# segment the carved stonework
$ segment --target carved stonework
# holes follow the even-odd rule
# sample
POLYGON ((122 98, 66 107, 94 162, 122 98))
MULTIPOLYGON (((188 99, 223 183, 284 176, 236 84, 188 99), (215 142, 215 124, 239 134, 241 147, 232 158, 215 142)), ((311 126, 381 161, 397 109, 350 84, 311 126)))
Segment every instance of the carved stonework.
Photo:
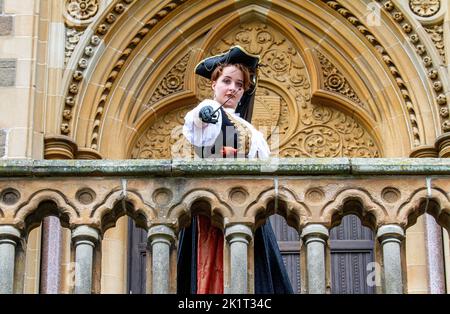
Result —
POLYGON ((80 37, 83 35, 84 31, 80 31, 74 28, 66 28, 66 34, 65 55, 65 64, 67 67, 67 64, 80 40, 80 37))
POLYGON ((367 106, 361 101, 347 81, 344 76, 324 55, 318 51, 316 51, 318 57, 321 65, 324 77, 324 85, 325 89, 330 91, 339 93, 343 95, 360 106, 364 108, 367 106))
POLYGON ((131 158, 144 159, 170 159, 173 157, 171 151, 172 151, 172 147, 175 143, 179 143, 182 136, 180 126, 184 125, 184 118, 187 112, 193 108, 189 106, 171 111, 161 117, 147 129, 145 133, 141 135, 137 142, 134 146, 131 154, 131 158))
MULTIPOLYGON (((411 126, 415 147, 421 144, 420 128, 417 122, 418 119, 414 108, 408 87, 404 82, 405 82, 393 60, 386 49, 377 38, 351 11, 336 1, 332 0, 321 0, 342 16, 362 34, 366 37, 367 41, 374 47, 379 54, 382 60, 389 68, 391 74, 397 83, 397 86, 403 96, 404 104, 409 115, 409 122, 411 126)), ((393 18, 398 23, 403 23, 402 28, 406 33, 411 32, 412 28, 410 24, 404 22, 405 20, 403 13, 395 9, 395 4, 390 0, 377 0, 382 6, 393 18)), ((432 62, 428 56, 426 56, 422 59, 428 68, 432 66, 432 62)))
POLYGON ((411 10, 417 15, 421 17, 430 17, 436 14, 439 10, 441 5, 440 0, 409 0, 409 5, 411 10))
POLYGON ((149 107, 156 102, 170 95, 183 90, 184 86, 185 74, 188 61, 189 61, 190 53, 188 53, 167 73, 159 84, 152 96, 148 104, 149 107))
POLYGON ((439 24, 441 25, 428 26, 430 27, 424 26, 424 28, 430 36, 436 48, 444 63, 445 63, 445 49, 443 29, 443 24, 439 24))
MULTIPOLYGON (((275 156, 279 151, 280 157, 380 157, 380 151, 375 142, 363 127, 353 118, 336 109, 311 103, 310 81, 304 62, 293 44, 286 40, 285 36, 269 25, 257 22, 241 24, 235 29, 226 34, 206 55, 215 55, 227 50, 230 46, 239 45, 251 53, 260 54, 262 65, 259 70, 259 80, 252 119, 252 124, 266 136, 275 156)), ((151 125, 138 140, 132 152, 132 158, 170 158, 172 150, 179 152, 174 144, 179 142, 182 133, 175 131, 180 129, 184 122, 184 116, 189 108, 185 107, 165 114, 151 125)), ((199 99, 212 98, 212 94, 209 80, 197 77, 199 99)), ((348 97, 357 97, 344 79, 340 90, 348 97)), ((326 72, 328 77, 341 74, 328 63, 322 62, 327 65, 326 72)), ((169 72, 177 71, 177 66, 169 72)))
POLYGON ((70 16, 78 20, 87 20, 93 17, 98 12, 99 6, 99 0, 66 0, 66 9, 70 16))
POLYGON ((380 153, 375 142, 366 131, 356 120, 345 114, 335 109, 323 106, 309 104, 305 109, 301 115, 301 129, 293 135, 286 146, 281 148, 280 153, 280 157, 380 157, 380 153))

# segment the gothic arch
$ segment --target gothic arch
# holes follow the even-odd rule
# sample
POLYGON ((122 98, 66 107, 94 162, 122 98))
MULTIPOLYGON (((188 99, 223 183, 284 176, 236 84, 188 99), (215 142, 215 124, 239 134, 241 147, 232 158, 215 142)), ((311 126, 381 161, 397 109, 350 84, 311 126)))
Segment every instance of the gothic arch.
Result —
POLYGON ((374 200, 368 191, 358 188, 352 188, 343 190, 337 193, 333 200, 326 205, 321 211, 321 218, 325 225, 329 227, 339 224, 343 216, 349 213, 356 214, 364 224, 369 226, 373 229, 381 225, 389 219, 388 214, 385 208, 374 200), (352 202, 356 202, 350 211, 348 209, 348 204, 352 202))
MULTIPOLYGON (((404 34, 388 31, 396 28, 395 23, 387 17, 378 28, 363 27, 364 14, 363 3, 352 3, 352 7, 343 9, 329 1, 316 0, 288 4, 282 1, 260 2, 253 4, 230 1, 220 1, 213 4, 200 1, 194 4, 172 1, 166 1, 157 6, 147 1, 126 1, 127 14, 117 15, 112 20, 110 14, 119 1, 114 1, 87 33, 103 33, 91 57, 81 60, 91 39, 87 36, 77 49, 71 62, 72 69, 65 73, 64 94, 72 109, 71 121, 63 122, 80 146, 90 147, 100 151, 104 156, 122 158, 127 155, 124 149, 114 149, 100 143, 118 139, 125 144, 137 133, 136 125, 129 123, 130 114, 135 113, 137 104, 146 105, 141 95, 146 92, 145 87, 156 83, 162 70, 189 51, 196 55, 193 59, 200 60, 203 36, 215 27, 217 14, 225 19, 237 21, 251 13, 264 17, 267 22, 279 21, 284 30, 293 29, 306 36, 309 47, 319 48, 331 55, 339 56, 346 72, 354 74, 359 72, 363 80, 352 80, 359 85, 357 90, 364 91, 375 107, 380 108, 380 118, 374 128, 381 133, 380 137, 389 142, 397 126, 409 141, 398 145, 388 145, 394 150, 384 152, 389 156, 407 155, 413 146, 433 142, 438 132, 436 110, 429 96, 431 89, 424 83, 413 89, 405 77, 419 80, 424 74, 408 56, 408 50, 391 50, 382 46, 390 47, 390 43, 401 43, 404 39, 404 34), (76 73, 79 62, 85 69, 83 73, 76 73), (67 94, 73 82, 73 97, 67 94), (154 47, 153 42, 163 42, 162 46, 154 47), (391 82, 395 87, 387 87, 385 82, 391 82), (431 117, 421 112, 431 112, 435 115, 431 117), (422 125, 433 125, 434 128, 423 128, 422 125), (392 117, 402 117, 391 123, 392 117), (404 104, 405 94, 408 99, 404 104)), ((195 90, 188 88, 185 99, 195 100, 195 90)), ((311 80, 313 89, 318 88, 318 82, 311 80)), ((191 72, 193 60, 189 62, 187 74, 191 72)), ((309 68, 314 64, 307 59, 309 68)))
POLYGON ((234 215, 233 211, 228 204, 220 199, 214 192, 206 190, 191 190, 184 195, 179 202, 170 208, 167 214, 168 219, 176 220, 177 227, 182 228, 189 224, 191 212, 194 213, 199 212, 199 210, 193 207, 196 203, 203 202, 208 206, 201 206, 200 211, 211 217, 212 221, 220 228, 223 229, 225 224, 224 220, 232 218, 234 215))
MULTIPOLYGON (((25 201, 19 205, 14 213, 14 220, 20 225, 27 221, 27 217, 31 217, 32 215, 36 214, 39 209, 39 205, 47 201, 52 202, 56 207, 57 213, 60 218, 64 217, 67 219, 61 219, 61 224, 68 224, 67 227, 75 225, 81 214, 77 211, 76 206, 69 201, 64 194, 59 191, 50 189, 44 189, 36 192, 31 195, 28 200, 25 201)), ((21 225, 20 228, 27 228, 30 226, 21 225)), ((37 223, 37 221, 32 221, 31 224, 37 223)), ((40 216, 35 219, 40 219, 40 216)))
POLYGON ((297 230, 301 230, 301 228, 305 226, 312 216, 311 212, 306 204, 298 200, 295 194, 287 188, 282 187, 276 190, 274 188, 261 192, 255 201, 245 210, 244 215, 248 217, 261 217, 259 221, 255 221, 255 225, 259 225, 266 219, 268 215, 267 211, 274 211, 273 214, 279 214, 284 217, 284 218, 289 225, 297 230))
POLYGON ((397 217, 398 223, 406 229, 415 223, 416 219, 426 211, 434 217, 439 224, 450 232, 450 201, 446 192, 438 188, 431 188, 430 195, 425 187, 414 192, 405 203, 399 206, 397 213, 397 217))
POLYGON ((101 227, 102 232, 105 232, 109 228, 115 225, 117 219, 124 215, 128 215, 134 219, 138 224, 140 226, 146 228, 150 225, 151 221, 155 219, 157 215, 155 209, 143 200, 142 196, 132 191, 126 191, 124 194, 123 191, 115 191, 111 193, 92 211, 90 216, 93 223, 101 227))

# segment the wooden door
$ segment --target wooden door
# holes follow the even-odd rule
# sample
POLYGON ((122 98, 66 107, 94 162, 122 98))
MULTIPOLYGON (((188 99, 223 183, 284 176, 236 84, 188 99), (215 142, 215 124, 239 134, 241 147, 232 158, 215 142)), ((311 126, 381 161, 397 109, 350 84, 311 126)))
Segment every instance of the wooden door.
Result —
POLYGON ((127 290, 129 294, 144 294, 146 291, 146 257, 147 235, 144 229, 136 227, 134 221, 130 218, 128 218, 128 251, 127 258, 128 262, 127 281, 127 290))
POLYGON ((371 294, 375 293, 375 287, 367 284, 368 270, 368 264, 374 262, 374 248, 373 231, 362 225, 360 219, 354 215, 347 215, 342 220, 340 225, 331 229, 330 234, 331 268, 331 292, 337 294, 371 294))

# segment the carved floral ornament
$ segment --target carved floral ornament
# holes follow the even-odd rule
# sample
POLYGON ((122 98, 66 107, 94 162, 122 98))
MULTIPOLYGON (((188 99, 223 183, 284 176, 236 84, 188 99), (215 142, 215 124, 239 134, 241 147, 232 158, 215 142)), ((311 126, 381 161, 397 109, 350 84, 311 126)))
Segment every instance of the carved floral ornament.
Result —
POLYGON ((417 15, 421 17, 430 17, 436 14, 439 10, 441 6, 440 0, 409 0, 409 6, 412 11, 417 15))
POLYGON ((93 17, 98 12, 99 6, 99 0, 66 0, 66 9, 70 16, 76 19, 81 20, 87 20, 93 17))

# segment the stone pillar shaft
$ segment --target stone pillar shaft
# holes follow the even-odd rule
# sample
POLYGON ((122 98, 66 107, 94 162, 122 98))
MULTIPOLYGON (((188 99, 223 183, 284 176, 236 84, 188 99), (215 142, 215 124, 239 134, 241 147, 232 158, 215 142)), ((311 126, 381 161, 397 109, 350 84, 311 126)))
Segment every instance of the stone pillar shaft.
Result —
POLYGON ((386 294, 403 294, 403 284, 401 262, 401 243, 404 238, 404 231, 400 226, 394 225, 385 225, 378 228, 377 236, 380 242, 381 242, 384 268, 384 286, 386 294))
POLYGON ((12 294, 14 290, 14 276, 15 254, 15 248, 20 238, 20 231, 14 227, 10 226, 0 226, 0 290, 0 294, 12 294))
POLYGON ((244 294, 248 293, 248 276, 247 272, 248 268, 248 245, 253 236, 251 229, 247 225, 238 224, 226 228, 225 235, 230 247, 230 272, 231 276, 230 281, 230 288, 229 293, 234 294, 244 294))
POLYGON ((325 253, 326 242, 329 236, 328 229, 322 225, 315 224, 305 226, 302 232, 301 237, 306 246, 307 274, 307 285, 309 294, 326 294, 326 276, 325 253))
POLYGON ((72 232, 72 238, 75 248, 75 287, 74 294, 90 294, 92 290, 93 256, 95 245, 99 239, 99 234, 97 230, 87 226, 79 226, 72 232))
POLYGON ((60 291, 61 263, 62 245, 62 232, 59 219, 53 216, 49 216, 44 218, 42 225, 42 233, 41 252, 42 250, 41 267, 40 294, 58 294, 60 291))
POLYGON ((434 218, 430 215, 426 213, 425 216, 427 253, 429 285, 429 292, 432 294, 445 294, 445 280, 444 259, 443 250, 442 231, 440 226, 436 222, 434 218))
POLYGON ((165 294, 169 293, 170 281, 170 253, 171 245, 175 239, 175 232, 170 228, 163 225, 155 226, 149 229, 148 234, 148 240, 150 243, 152 250, 152 294, 165 294))

